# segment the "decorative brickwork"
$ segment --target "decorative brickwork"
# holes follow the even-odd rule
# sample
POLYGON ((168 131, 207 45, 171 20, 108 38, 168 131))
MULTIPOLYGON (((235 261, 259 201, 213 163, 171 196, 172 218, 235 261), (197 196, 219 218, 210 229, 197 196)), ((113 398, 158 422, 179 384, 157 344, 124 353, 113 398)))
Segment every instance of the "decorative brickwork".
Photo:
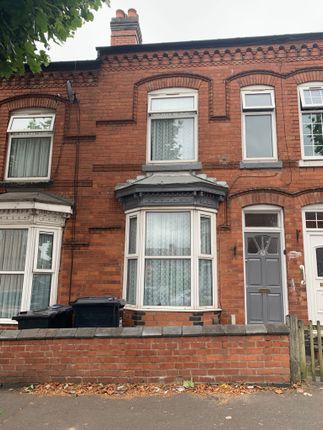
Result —
POLYGON ((129 68, 138 70, 173 67, 173 68, 186 66, 195 67, 207 67, 211 65, 230 64, 237 66, 244 62, 249 64, 254 63, 271 63, 277 61, 293 62, 298 61, 314 60, 320 58, 322 50, 322 44, 319 45, 310 41, 306 43, 298 43, 297 45, 277 46, 259 46, 235 48, 210 49, 210 48, 203 49, 181 50, 176 51, 172 50, 168 51, 163 51, 162 46, 159 52, 152 52, 138 53, 109 56, 109 55, 104 56, 104 61, 113 70, 119 70, 122 68, 129 68))

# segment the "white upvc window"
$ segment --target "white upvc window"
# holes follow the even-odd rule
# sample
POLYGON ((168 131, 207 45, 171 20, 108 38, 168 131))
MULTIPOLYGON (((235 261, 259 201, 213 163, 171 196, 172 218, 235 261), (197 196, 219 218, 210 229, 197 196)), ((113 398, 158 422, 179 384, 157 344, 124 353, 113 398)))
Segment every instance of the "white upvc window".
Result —
POLYGON ((5 179, 9 181, 45 181, 50 179, 50 173, 52 149, 53 131, 55 115, 51 110, 23 110, 12 114, 9 123, 7 131, 9 136, 8 147, 8 152, 5 179))
POLYGON ((274 90, 267 87, 248 87, 241 90, 242 108, 242 126, 243 160, 250 161, 272 161, 277 160, 276 125, 275 118, 275 103, 274 90))
POLYGON ((300 127, 302 160, 323 160, 323 83, 308 83, 298 87, 299 93, 300 127))
POLYGON ((152 163, 172 163, 181 161, 186 162, 196 161, 198 157, 197 142, 197 91, 180 88, 178 89, 174 88, 151 92, 148 97, 148 125, 147 162, 152 163))
POLYGON ((59 266, 59 261, 61 242, 61 228, 49 227, 14 225, 0 225, 0 323, 4 323, 11 322, 11 318, 16 315, 21 311, 46 308, 50 304, 55 303, 57 292, 57 281, 59 266))
POLYGON ((216 291, 215 242, 214 238, 215 224, 215 212, 207 210, 188 208, 180 208, 178 209, 152 209, 132 211, 127 214, 126 227, 125 261, 124 280, 124 296, 127 302, 127 306, 141 309, 168 310, 216 309, 217 305, 216 291))

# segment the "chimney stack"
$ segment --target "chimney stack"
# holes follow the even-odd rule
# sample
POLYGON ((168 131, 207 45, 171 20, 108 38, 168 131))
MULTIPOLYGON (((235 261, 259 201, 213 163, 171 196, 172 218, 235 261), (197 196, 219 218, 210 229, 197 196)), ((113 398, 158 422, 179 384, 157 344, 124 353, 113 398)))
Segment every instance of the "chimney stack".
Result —
POLYGON ((111 30, 111 46, 123 45, 127 45, 142 44, 142 36, 139 24, 139 17, 135 9, 132 8, 128 10, 128 15, 123 10, 119 9, 116 12, 116 17, 112 19, 110 24, 111 30))

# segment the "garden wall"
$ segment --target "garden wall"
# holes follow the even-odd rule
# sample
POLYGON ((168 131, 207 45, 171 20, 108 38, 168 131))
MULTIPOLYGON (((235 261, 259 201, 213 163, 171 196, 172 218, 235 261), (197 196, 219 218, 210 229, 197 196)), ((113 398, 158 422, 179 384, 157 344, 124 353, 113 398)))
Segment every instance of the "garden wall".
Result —
POLYGON ((179 382, 192 378, 195 382, 214 383, 226 382, 273 383, 285 384, 290 382, 289 349, 288 326, 282 325, 230 325, 171 327, 93 328, 14 330, 0 332, 0 383, 5 384, 25 384, 55 381, 62 382, 143 383, 162 383, 179 382))

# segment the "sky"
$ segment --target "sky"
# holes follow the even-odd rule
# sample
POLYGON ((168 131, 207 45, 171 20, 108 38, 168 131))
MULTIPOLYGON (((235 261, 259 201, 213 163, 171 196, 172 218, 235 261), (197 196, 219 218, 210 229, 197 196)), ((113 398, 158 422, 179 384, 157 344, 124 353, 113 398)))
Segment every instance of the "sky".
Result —
POLYGON ((74 38, 69 40, 62 46, 52 45, 49 53, 52 61, 83 60, 96 58, 96 46, 110 46, 110 22, 117 9, 121 9, 127 12, 129 8, 136 8, 138 15, 144 43, 215 39, 222 38, 267 35, 313 32, 323 32, 323 0, 189 0, 111 0, 111 7, 104 5, 95 15, 94 21, 87 23, 77 31, 74 38))

